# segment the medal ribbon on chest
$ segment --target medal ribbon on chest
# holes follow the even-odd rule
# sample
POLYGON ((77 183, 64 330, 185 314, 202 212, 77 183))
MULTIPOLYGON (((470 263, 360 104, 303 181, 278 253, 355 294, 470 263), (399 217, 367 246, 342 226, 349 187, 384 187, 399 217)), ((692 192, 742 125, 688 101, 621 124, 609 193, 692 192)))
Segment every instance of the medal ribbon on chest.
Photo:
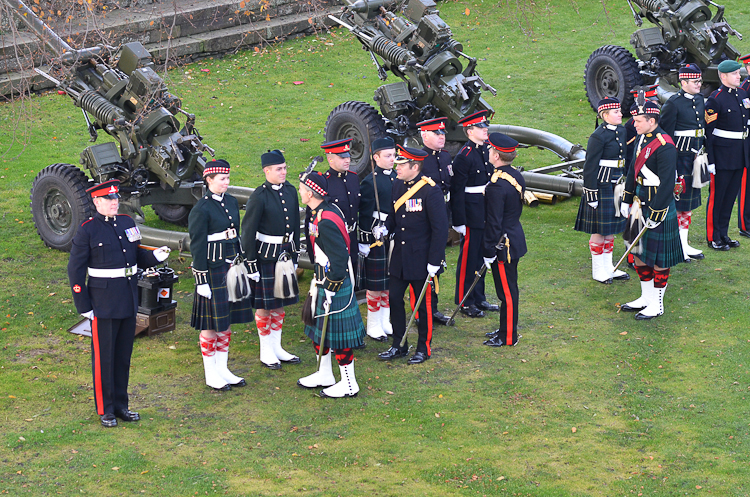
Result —
POLYGON ((136 225, 135 227, 129 228, 125 230, 125 233, 127 237, 130 242, 136 242, 141 240, 142 236, 138 227, 136 225))

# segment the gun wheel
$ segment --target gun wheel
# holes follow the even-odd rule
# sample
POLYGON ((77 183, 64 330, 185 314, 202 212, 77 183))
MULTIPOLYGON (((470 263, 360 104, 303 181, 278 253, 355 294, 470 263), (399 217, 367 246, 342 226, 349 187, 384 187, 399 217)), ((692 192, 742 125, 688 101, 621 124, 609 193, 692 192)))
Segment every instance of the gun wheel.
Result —
POLYGON ((63 251, 70 251, 73 239, 79 226, 87 219, 94 215, 95 209, 86 189, 89 185, 89 181, 83 171, 77 167, 69 164, 53 164, 43 169, 35 178, 32 185, 30 199, 30 205, 33 219, 38 233, 45 245, 51 248, 63 251))
POLYGON ((604 98, 611 97, 619 99, 624 113, 628 112, 633 100, 630 91, 633 87, 644 84, 636 59, 626 48, 612 45, 606 45, 594 51, 588 59, 585 69, 585 86, 588 99, 592 107, 595 111, 599 101, 604 98))
POLYGON ((192 207, 190 206, 174 204, 154 204, 152 207, 160 220, 184 227, 188 226, 188 219, 192 207))
POLYGON ((330 114, 325 125, 325 141, 339 140, 352 137, 350 169, 361 177, 367 175, 370 169, 369 151, 373 140, 385 136, 385 124, 383 119, 374 107, 364 102, 351 101, 338 105, 330 114))

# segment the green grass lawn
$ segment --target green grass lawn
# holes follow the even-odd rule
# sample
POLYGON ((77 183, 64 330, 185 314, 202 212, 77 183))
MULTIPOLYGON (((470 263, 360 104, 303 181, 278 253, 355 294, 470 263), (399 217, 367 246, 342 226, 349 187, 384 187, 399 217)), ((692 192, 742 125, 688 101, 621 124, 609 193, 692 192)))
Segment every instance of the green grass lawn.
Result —
MULTIPOLYGON (((356 374, 362 391, 356 399, 329 401, 296 386, 296 380, 314 370, 312 344, 303 336, 298 305, 288 309, 284 348, 302 357, 302 364, 274 372, 260 366, 255 326, 235 327, 229 366, 248 380, 248 387, 218 394, 205 387, 196 332, 189 327, 193 287, 188 260, 169 259, 182 278, 176 287, 178 327, 174 332, 136 340, 131 371, 131 407, 141 412, 142 422, 103 430, 94 411, 89 341, 65 332, 77 319, 66 277, 67 254, 47 249, 37 237, 29 210, 29 192, 34 175, 53 162, 77 163, 78 153, 89 144, 84 122, 68 98, 51 93, 0 107, 0 495, 392 495, 615 496, 750 495, 750 343, 748 309, 750 302, 750 242, 731 252, 708 253, 704 261, 674 267, 665 299, 666 315, 641 323, 616 307, 641 295, 637 279, 605 286, 591 280, 587 236, 572 230, 578 199, 527 210, 522 218, 530 250, 519 266, 521 343, 515 348, 490 349, 481 345, 485 333, 498 327, 496 315, 477 320, 458 318, 456 327, 435 329, 432 360, 420 366, 379 362, 375 356, 387 346, 367 340, 367 349, 356 352, 356 374)), ((231 162, 233 184, 256 186, 261 182, 260 153, 282 147, 294 175, 320 150, 326 117, 332 108, 347 100, 369 101, 379 82, 368 56, 347 32, 337 31, 179 68, 169 73, 170 88, 197 117, 205 141, 231 162)), ((545 2, 440 2, 441 13, 469 54, 481 57, 481 75, 499 91, 489 102, 497 111, 494 122, 539 128, 585 144, 595 119, 583 90, 583 68, 590 53, 603 44, 627 45, 634 24, 625 0, 545 2)), ((740 0, 724 1, 733 27, 750 36, 750 4, 740 0)), ((451 312, 457 248, 448 249, 449 272, 441 281, 440 310, 451 312)), ((556 162, 551 153, 521 150, 519 164, 529 168, 556 162)), ((695 211, 691 245, 704 249, 705 209, 695 211)), ((749 41, 732 41, 743 54, 750 51, 749 41)), ((149 210, 148 223, 162 227, 149 210)))

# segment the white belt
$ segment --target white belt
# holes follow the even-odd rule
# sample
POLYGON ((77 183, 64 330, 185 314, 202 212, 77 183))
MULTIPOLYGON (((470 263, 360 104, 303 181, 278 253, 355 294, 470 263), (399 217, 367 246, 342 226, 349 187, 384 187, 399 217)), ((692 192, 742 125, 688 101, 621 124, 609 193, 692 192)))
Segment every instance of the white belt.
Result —
POLYGON ((256 235, 256 240, 266 243, 271 244, 282 244, 288 242, 290 238, 290 235, 279 236, 269 235, 263 233, 257 232, 256 235))
POLYGON ((385 222, 388 216, 388 213, 380 212, 379 214, 377 211, 373 211, 373 217, 374 219, 378 219, 381 221, 385 222))
POLYGON ((660 180, 657 174, 652 171, 645 165, 639 170, 642 176, 642 180, 638 182, 644 186, 652 187, 656 187, 660 186, 660 180))
POLYGON ((120 278, 132 276, 136 274, 138 268, 136 264, 135 266, 131 267, 124 268, 106 269, 94 268, 88 267, 88 275, 92 277, 103 278, 120 278))
POLYGON ((618 160, 600 160, 599 162, 599 166, 604 167, 617 168, 624 167, 625 163, 625 159, 620 159, 618 160))
POLYGON ((741 132, 730 131, 718 129, 713 129, 713 135, 724 138, 729 139, 736 139, 738 140, 745 139, 748 135, 747 131, 741 132))
POLYGON ((464 188, 465 193, 476 194, 481 194, 485 193, 486 185, 482 185, 480 186, 468 186, 464 188))
POLYGON ((233 239, 237 237, 237 230, 233 228, 229 228, 222 232, 210 234, 207 237, 207 241, 210 242, 233 239))
POLYGON ((701 137, 705 136, 705 129, 693 129, 691 130, 683 130, 675 131, 674 134, 675 137, 701 137))

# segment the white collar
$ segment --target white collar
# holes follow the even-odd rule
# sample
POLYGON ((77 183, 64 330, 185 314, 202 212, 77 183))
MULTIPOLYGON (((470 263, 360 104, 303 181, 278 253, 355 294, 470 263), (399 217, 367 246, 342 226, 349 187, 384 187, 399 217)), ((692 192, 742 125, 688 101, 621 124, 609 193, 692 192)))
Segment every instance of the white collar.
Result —
POLYGON ((691 100, 695 98, 695 95, 687 93, 688 92, 683 92, 683 96, 686 98, 691 100))
POLYGON ((611 124, 605 123, 605 127, 610 130, 615 131, 617 130, 617 125, 613 125, 611 124))
POLYGON ((383 169, 383 173, 386 175, 390 175, 392 171, 392 169, 383 169))
POLYGON ((272 189, 276 190, 276 191, 280 190, 283 186, 283 184, 271 184, 272 189))
POLYGON ((215 200, 219 202, 223 201, 224 195, 219 195, 212 193, 211 192, 211 197, 215 200))

